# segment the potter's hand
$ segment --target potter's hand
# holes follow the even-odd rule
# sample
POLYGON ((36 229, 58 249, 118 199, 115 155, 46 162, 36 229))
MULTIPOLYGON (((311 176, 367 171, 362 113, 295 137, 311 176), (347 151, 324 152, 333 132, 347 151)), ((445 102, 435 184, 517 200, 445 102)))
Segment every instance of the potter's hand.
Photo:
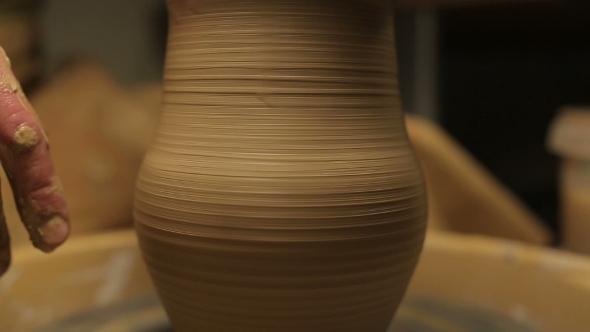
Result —
MULTIPOLYGON (((51 252, 66 240, 69 234, 69 215, 64 197, 50 157, 46 136, 34 111, 23 92, 10 67, 10 61, 0 46, 0 159, 11 185, 20 216, 29 234, 34 246, 45 252, 51 252)), ((10 255, 9 236, 0 200, 0 275, 7 271, 10 262, 10 255)))

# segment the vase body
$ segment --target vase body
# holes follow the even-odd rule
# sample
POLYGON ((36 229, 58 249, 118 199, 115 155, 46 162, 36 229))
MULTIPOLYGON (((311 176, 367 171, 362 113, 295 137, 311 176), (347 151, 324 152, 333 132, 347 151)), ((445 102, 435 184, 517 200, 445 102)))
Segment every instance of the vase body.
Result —
POLYGON ((169 1, 170 25, 165 71, 162 115, 153 146, 147 152, 137 182, 134 217, 142 253, 165 309, 176 331, 223 332, 330 331, 385 332, 407 287, 422 248, 426 219, 426 203, 422 176, 405 131, 398 88, 392 13, 387 1, 339 0, 204 0, 192 1, 169 1))

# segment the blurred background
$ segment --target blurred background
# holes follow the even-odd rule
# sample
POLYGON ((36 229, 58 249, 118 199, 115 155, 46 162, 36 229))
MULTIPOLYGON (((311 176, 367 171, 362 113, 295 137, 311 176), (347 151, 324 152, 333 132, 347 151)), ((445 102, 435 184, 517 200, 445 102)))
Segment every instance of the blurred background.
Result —
POLYGON ((571 106, 590 106, 590 3, 583 1, 487 1, 487 4, 456 5, 437 8, 410 8, 398 12, 399 33, 407 37, 399 40, 402 91, 407 111, 427 116, 441 125, 500 181, 507 186, 555 232, 559 232, 558 175, 559 158, 547 149, 546 143, 552 121, 561 108, 571 106))
MULTIPOLYGON (((490 176, 502 186, 554 236, 554 245, 561 240, 560 175, 561 156, 547 147, 551 126, 560 110, 576 107, 582 110, 590 101, 590 3, 582 1, 493 1, 437 1, 401 0, 396 15, 399 68, 404 107, 408 113, 430 121, 447 135, 490 176)), ((157 113, 157 92, 162 73, 167 25, 166 8, 163 0, 103 0, 97 1, 55 0, 34 1, 26 0, 4 0, 4 21, 9 22, 10 16, 27 18, 29 30, 17 33, 24 24, 0 24, 0 42, 16 49, 13 53, 30 62, 16 69, 32 95, 53 78, 64 68, 85 62, 110 81, 116 91, 120 85, 137 93, 137 87, 151 87, 151 92, 140 94, 152 102, 152 110, 157 113), (32 40, 27 44, 16 42, 18 38, 32 40)), ((132 100, 140 99, 126 95, 132 100)))

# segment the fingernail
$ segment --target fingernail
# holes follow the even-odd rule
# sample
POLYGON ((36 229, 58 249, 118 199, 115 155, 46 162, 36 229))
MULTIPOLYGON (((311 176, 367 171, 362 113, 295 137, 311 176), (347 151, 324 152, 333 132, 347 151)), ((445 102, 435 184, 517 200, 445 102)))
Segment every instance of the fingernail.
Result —
POLYGON ((53 248, 61 244, 66 240, 69 235, 69 227, 67 223, 60 217, 56 216, 43 225, 39 230, 43 239, 44 244, 49 247, 53 248))

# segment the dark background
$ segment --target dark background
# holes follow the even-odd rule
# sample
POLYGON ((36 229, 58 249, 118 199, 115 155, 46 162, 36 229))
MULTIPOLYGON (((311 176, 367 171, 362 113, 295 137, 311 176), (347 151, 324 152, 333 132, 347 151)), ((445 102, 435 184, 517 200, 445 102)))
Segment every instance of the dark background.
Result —
POLYGON ((545 145, 548 126, 560 107, 573 104, 590 105, 590 2, 547 1, 538 3, 502 5, 481 7, 444 9, 439 12, 440 36, 439 81, 440 123, 501 181, 508 186, 553 229, 558 230, 557 158, 549 153, 545 145))

